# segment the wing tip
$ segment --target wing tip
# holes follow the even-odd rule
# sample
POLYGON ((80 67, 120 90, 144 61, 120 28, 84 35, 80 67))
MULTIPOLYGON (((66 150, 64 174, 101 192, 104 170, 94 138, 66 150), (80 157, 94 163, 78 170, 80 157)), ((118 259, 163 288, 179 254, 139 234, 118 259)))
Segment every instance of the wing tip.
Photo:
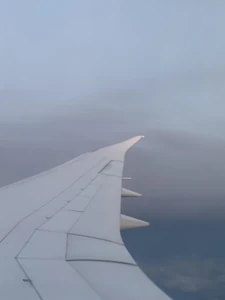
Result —
POLYGON ((138 135, 140 136, 136 136, 126 141, 130 144, 130 148, 131 147, 137 143, 138 142, 146 136, 143 135, 138 135))

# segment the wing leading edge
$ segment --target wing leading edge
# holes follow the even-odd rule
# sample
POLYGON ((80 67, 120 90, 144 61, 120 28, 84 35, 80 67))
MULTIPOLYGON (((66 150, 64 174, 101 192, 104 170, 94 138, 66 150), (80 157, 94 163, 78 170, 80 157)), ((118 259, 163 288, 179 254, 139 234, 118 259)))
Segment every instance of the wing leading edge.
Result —
POLYGON ((143 137, 138 136, 121 143, 89 153, 58 167, 46 172, 4 188, 0 189, 0 299, 10 300, 15 299, 69 300, 76 299, 169 299, 159 288, 155 286, 139 268, 125 247, 121 238, 120 231, 121 216, 120 212, 123 168, 125 152, 143 137))

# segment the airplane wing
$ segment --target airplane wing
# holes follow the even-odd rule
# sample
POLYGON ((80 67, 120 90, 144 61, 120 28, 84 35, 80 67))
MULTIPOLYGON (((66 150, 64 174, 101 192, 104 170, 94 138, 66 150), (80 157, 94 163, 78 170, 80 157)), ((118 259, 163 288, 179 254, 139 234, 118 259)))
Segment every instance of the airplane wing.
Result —
MULTIPOLYGON (((86 154, 48 171, 0 189, 0 299, 5 300, 25 299, 36 300, 113 299, 155 299, 164 300, 169 299, 159 288, 154 285, 140 269, 125 247, 120 234, 121 218, 120 214, 123 164, 126 151, 142 137, 138 136, 121 143, 86 154)), ((139 225, 138 220, 123 217, 123 228, 131 228, 134 221, 139 225)), ((129 190, 123 190, 124 194, 129 194, 129 190)))

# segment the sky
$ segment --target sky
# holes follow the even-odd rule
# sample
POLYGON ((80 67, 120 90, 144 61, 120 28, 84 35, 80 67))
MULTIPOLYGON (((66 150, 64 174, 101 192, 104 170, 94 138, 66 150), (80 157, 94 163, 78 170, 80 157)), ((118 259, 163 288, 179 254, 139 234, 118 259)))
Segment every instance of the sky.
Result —
POLYGON ((133 188, 144 195, 140 201, 126 200, 122 206, 125 213, 151 222, 150 228, 125 233, 123 237, 129 250, 151 279, 176 300, 225 299, 223 274, 225 269, 223 233, 224 227, 225 190, 224 186, 225 170, 225 41, 224 37, 225 19, 225 5, 224 1, 195 0, 119 1, 57 1, 0 0, 0 186, 4 185, 34 174, 64 162, 82 153, 128 138, 137 134, 145 134, 145 139, 128 154, 124 174, 133 177, 131 181, 123 183, 129 188, 133 188))
POLYGON ((68 113, 74 105, 107 106, 117 97, 117 105, 123 107, 126 112, 136 109, 143 113, 142 106, 146 112, 146 126, 175 128, 223 137, 224 117, 225 41, 223 37, 225 3, 221 1, 161 1, 69 1, 63 3, 59 1, 37 1, 33 2, 26 0, 16 1, 0 1, 0 92, 1 106, 0 117, 1 121, 38 117, 68 113))
POLYGON ((225 4, 221 1, 182 1, 174 0, 169 2, 165 0, 155 1, 123 1, 119 0, 111 1, 89 1, 75 1, 69 0, 65 3, 51 0, 47 1, 11 0, 0 2, 0 31, 1 41, 0 56, 1 72, 0 89, 7 90, 21 89, 48 90, 69 90, 74 93, 83 89, 110 86, 127 80, 153 78, 158 75, 165 76, 169 74, 188 72, 224 72, 224 64, 225 42, 223 36, 225 4))

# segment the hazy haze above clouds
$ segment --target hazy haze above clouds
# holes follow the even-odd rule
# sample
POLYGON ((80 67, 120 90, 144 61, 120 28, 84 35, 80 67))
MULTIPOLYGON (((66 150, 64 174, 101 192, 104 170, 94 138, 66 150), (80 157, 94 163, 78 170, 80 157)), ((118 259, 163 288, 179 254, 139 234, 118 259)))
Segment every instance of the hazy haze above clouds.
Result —
POLYGON ((115 112, 126 112, 137 116, 136 123, 145 121, 144 126, 150 128, 159 127, 183 130, 224 136, 225 56, 225 41, 223 34, 225 24, 224 17, 225 4, 221 1, 159 1, 69 1, 63 3, 59 1, 46 1, 11 0, 0 2, 0 35, 1 39, 0 56, 0 81, 1 121, 24 120, 42 116, 47 117, 77 112, 81 104, 84 109, 88 109, 86 103, 92 105, 91 112, 103 107, 110 108, 115 112))
POLYGON ((121 81, 133 79, 140 79, 180 72, 218 71, 224 68, 225 42, 223 38, 225 2, 219 1, 182 1, 174 0, 169 2, 164 0, 156 1, 126 1, 116 0, 112 2, 106 1, 75 1, 69 0, 65 3, 51 0, 47 1, 42 0, 33 2, 26 0, 11 0, 0 2, 0 33, 2 46, 0 50, 1 72, 1 89, 25 89, 64 90, 68 89, 76 93, 82 89, 110 86, 121 81))

